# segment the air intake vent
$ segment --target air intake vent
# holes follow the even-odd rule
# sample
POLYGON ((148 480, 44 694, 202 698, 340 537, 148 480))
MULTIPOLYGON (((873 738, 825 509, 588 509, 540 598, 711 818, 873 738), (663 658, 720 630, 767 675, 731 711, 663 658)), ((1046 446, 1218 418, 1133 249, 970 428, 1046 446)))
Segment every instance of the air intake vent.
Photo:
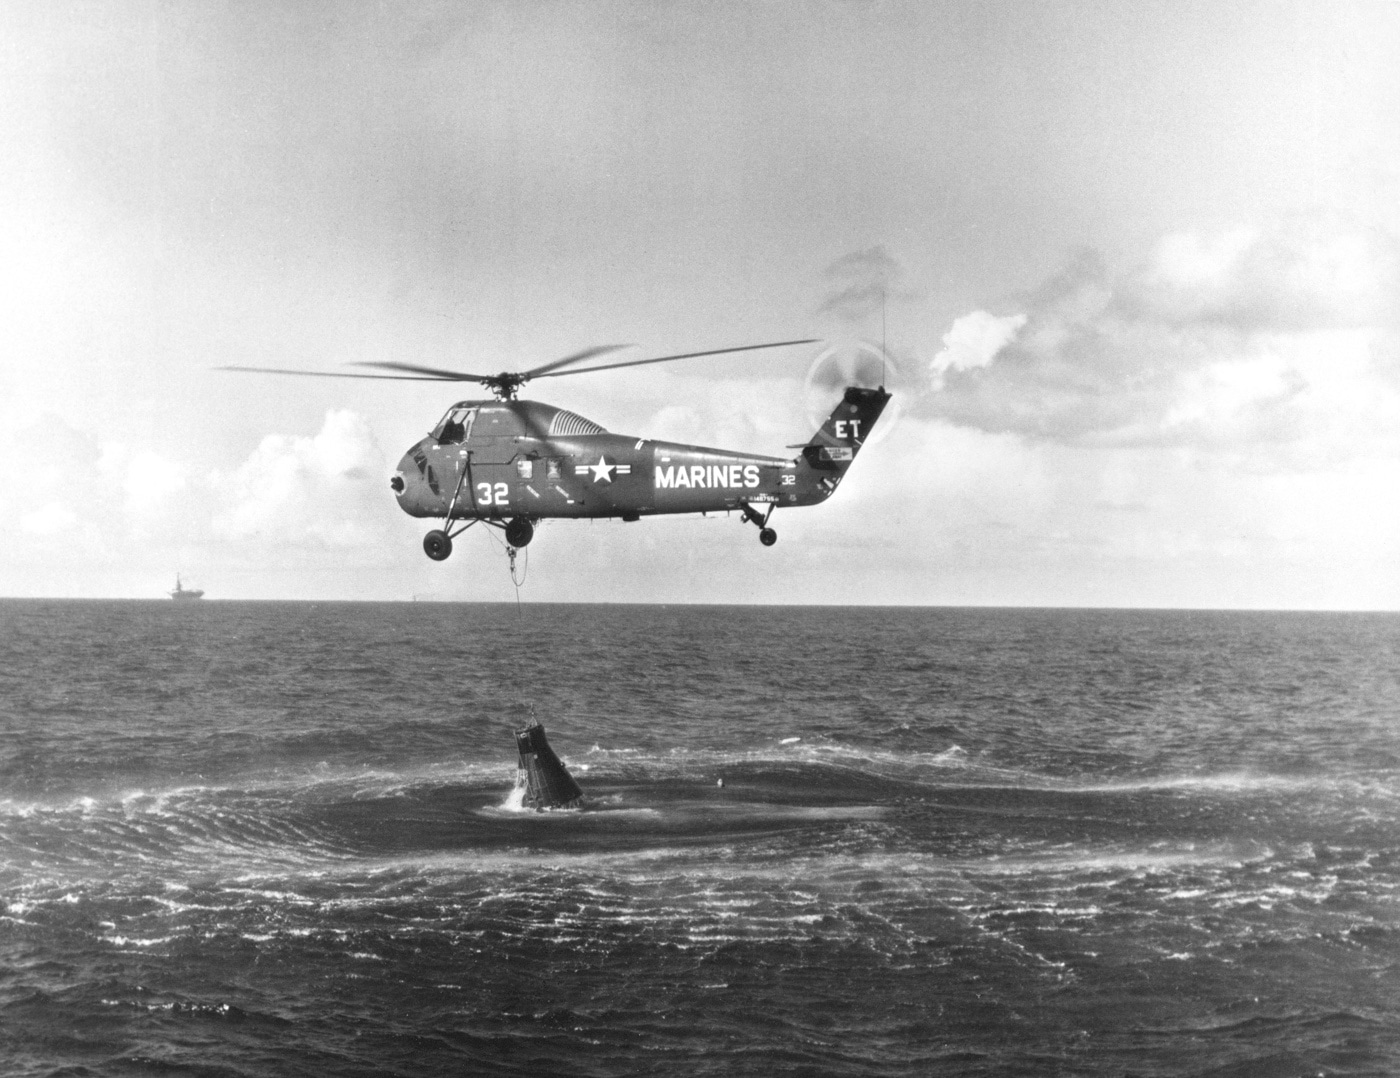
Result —
POLYGON ((602 434, 607 432, 602 427, 591 421, 569 411, 559 410, 552 419, 547 433, 551 436, 559 436, 563 437, 602 434))

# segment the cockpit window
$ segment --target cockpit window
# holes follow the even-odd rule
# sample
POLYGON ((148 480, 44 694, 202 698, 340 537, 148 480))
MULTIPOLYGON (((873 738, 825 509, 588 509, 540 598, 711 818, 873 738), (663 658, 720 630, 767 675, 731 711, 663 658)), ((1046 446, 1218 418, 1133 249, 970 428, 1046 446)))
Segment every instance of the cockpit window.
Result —
POLYGON ((458 444, 466 441, 470 434, 471 427, 476 415, 477 408, 454 407, 445 416, 432 433, 434 438, 441 444, 458 444))

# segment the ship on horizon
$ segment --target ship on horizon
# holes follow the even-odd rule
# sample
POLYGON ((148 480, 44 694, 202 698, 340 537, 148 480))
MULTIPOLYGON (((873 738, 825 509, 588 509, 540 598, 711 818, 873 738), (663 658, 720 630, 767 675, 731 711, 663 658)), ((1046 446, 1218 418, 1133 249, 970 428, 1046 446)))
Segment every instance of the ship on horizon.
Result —
POLYGON ((169 593, 171 598, 178 601, 198 600, 203 598, 204 591, 199 589, 183 589, 179 574, 177 573, 176 589, 169 593))

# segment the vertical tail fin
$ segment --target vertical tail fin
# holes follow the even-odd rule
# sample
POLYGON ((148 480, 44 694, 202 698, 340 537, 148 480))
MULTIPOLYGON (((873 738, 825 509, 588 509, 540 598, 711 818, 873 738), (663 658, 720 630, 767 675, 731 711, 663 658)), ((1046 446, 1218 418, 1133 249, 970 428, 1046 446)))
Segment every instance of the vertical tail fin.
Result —
POLYGON ((869 435, 891 396, 882 389, 865 389, 852 386, 846 389, 842 400, 817 432, 803 449, 803 456, 811 466, 822 469, 845 471, 869 435))
POLYGON ((842 399, 820 429, 802 449, 798 483, 798 504, 810 504, 824 500, 832 493, 873 429, 891 396, 884 388, 868 389, 851 386, 846 389, 842 399))

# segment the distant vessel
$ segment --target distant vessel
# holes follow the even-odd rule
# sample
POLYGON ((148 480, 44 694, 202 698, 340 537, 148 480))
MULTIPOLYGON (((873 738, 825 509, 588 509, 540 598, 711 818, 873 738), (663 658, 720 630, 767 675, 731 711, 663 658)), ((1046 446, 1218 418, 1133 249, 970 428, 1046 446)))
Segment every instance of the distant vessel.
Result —
POLYGON ((177 601, 197 600, 202 599, 204 594, 203 590, 197 589, 185 589, 182 587, 179 575, 177 573, 177 583, 176 587, 170 594, 171 598, 177 601))

